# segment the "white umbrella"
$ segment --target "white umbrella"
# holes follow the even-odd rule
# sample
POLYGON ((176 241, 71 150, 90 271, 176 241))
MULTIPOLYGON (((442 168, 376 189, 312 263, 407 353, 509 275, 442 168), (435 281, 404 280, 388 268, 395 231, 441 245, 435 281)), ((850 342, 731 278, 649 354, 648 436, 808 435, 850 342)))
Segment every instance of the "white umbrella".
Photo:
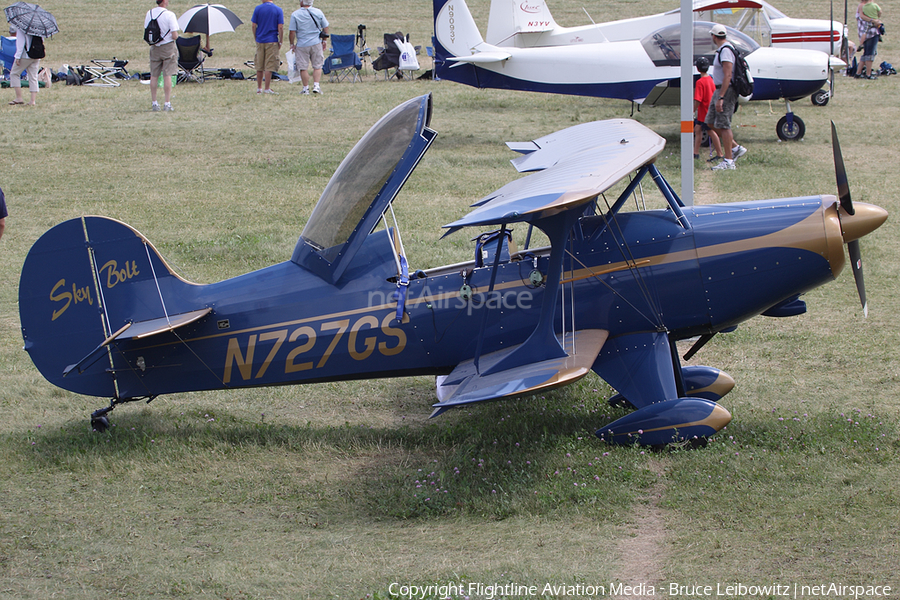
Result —
POLYGON ((184 33, 201 33, 209 35, 224 32, 233 32, 242 22, 234 13, 222 5, 216 4, 204 4, 194 6, 178 18, 178 25, 184 33))

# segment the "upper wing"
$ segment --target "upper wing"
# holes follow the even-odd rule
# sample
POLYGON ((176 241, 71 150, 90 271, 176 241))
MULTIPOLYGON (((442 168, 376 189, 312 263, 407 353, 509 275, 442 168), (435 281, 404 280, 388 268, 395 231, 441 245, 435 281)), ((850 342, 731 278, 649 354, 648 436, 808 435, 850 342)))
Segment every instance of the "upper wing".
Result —
POLYGON ((464 217, 443 227, 455 230, 461 227, 516 222, 533 222, 545 217, 586 203, 608 189, 631 172, 655 160, 665 146, 664 138, 633 120, 622 119, 593 122, 574 126, 535 140, 530 144, 514 143, 515 150, 526 154, 511 161, 519 172, 534 171, 538 172, 511 182, 474 204, 477 208, 464 217))

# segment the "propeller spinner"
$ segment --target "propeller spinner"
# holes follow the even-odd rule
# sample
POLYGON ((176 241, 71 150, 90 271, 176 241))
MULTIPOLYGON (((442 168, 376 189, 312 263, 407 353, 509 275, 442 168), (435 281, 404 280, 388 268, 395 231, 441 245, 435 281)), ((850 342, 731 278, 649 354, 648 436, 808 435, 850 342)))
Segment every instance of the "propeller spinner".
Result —
POLYGON ((886 221, 888 215, 887 211, 875 205, 860 203, 855 207, 852 201, 846 171, 834 122, 832 120, 832 137, 835 169, 840 207, 839 213, 843 240, 847 244, 853 273, 865 317, 868 313, 859 242, 859 238, 873 231, 886 221))

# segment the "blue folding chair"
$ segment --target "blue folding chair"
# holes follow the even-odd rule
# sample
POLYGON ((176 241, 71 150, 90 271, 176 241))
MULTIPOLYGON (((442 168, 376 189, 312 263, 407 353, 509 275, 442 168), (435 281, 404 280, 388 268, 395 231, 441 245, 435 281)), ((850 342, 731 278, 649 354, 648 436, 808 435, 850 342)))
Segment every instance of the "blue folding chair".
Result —
POLYGON ((329 75, 329 81, 336 82, 348 80, 352 82, 361 82, 359 72, 362 68, 362 62, 356 50, 356 36, 352 34, 348 35, 332 35, 330 37, 332 44, 332 52, 325 60, 323 72, 329 75))
POLYGON ((16 47, 16 43, 15 38, 0 37, 0 59, 3 62, 2 73, 5 77, 11 69, 14 58, 16 47))

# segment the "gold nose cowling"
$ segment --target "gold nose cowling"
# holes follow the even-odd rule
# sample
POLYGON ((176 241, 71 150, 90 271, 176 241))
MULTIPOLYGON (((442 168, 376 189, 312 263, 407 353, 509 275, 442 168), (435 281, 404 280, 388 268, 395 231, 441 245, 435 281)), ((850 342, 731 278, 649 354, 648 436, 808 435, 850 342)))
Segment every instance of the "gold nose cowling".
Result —
POLYGON ((848 243, 857 240, 870 233, 879 227, 886 221, 888 214, 886 210, 878 206, 865 203, 853 203, 854 214, 850 215, 842 208, 839 209, 839 213, 843 242, 848 243))

